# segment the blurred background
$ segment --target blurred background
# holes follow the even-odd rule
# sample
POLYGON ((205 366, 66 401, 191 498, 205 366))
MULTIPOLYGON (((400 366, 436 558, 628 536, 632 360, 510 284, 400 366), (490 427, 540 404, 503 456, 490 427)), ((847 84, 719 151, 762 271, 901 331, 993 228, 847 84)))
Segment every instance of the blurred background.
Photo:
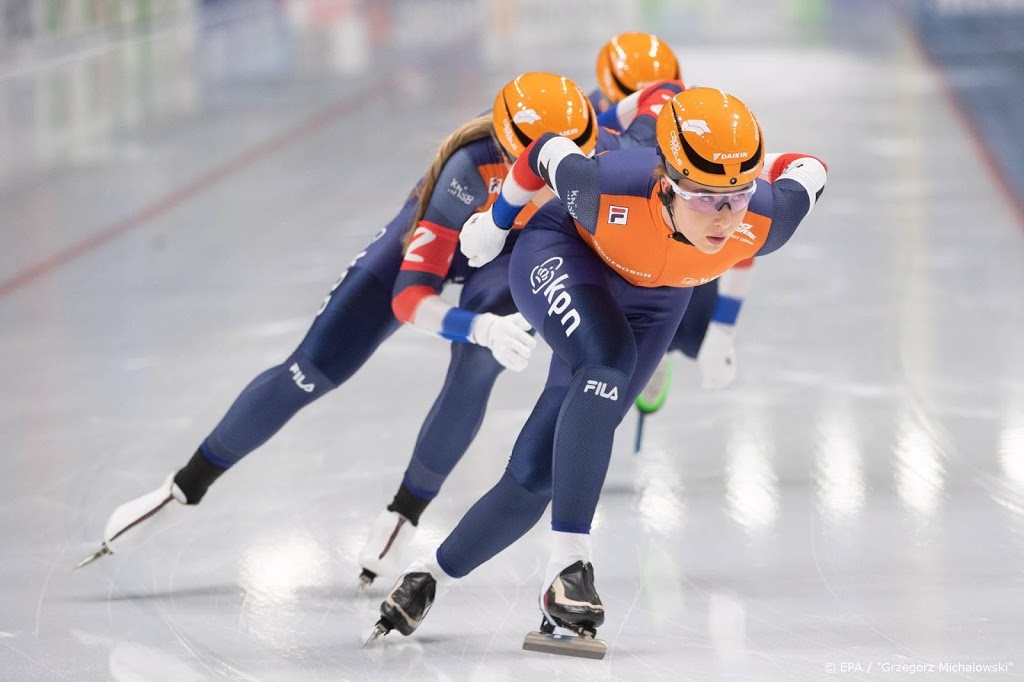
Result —
MULTIPOLYGON (((1024 676, 1020 598, 1024 577, 1024 4, 1021 0, 109 0, 0 0, 0 373, 7 379, 0 395, 0 541, 0 677, 7 679, 427 679, 821 679, 846 662, 845 679, 904 679, 907 666, 955 661, 1008 667, 954 672, 949 679, 1009 679, 1024 676), (738 330, 740 380, 724 393, 700 392, 695 368, 680 358, 669 405, 648 422, 645 451, 631 455, 633 417, 623 424, 595 528, 596 563, 609 618, 610 657, 600 664, 519 652, 522 635, 536 626, 535 583, 547 556, 543 527, 467 580, 417 637, 360 650, 378 602, 354 599, 355 559, 370 520, 400 480, 416 431, 442 381, 447 345, 403 328, 347 386, 304 411, 279 435, 220 482, 197 512, 199 521, 166 533, 148 554, 113 557, 72 576, 70 567, 97 546, 105 518, 117 504, 153 487, 184 462, 251 376, 289 355, 337 275, 395 213, 448 131, 490 106, 497 88, 523 70, 559 71, 591 90, 597 51, 612 35, 625 30, 655 31, 677 51, 686 83, 722 87, 746 100, 762 121, 769 150, 811 152, 830 163, 829 185, 820 204, 786 249, 759 262, 738 330)), ((497 476, 544 379, 544 349, 525 374, 501 378, 480 436, 424 519, 419 548, 434 546, 497 476)))

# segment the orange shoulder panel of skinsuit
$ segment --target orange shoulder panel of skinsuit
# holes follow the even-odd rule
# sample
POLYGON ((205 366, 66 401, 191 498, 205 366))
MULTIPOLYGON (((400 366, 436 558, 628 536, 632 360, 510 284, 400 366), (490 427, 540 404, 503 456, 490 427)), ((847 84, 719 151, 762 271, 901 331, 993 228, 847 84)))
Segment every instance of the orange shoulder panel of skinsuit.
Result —
POLYGON ((503 163, 494 163, 490 164, 482 164, 477 166, 479 172, 484 184, 488 189, 488 195, 486 201, 478 211, 484 211, 491 206, 497 198, 501 190, 502 183, 509 170, 509 166, 503 163))
POLYGON ((602 195, 597 228, 593 236, 577 223, 577 232, 613 270, 631 284, 644 287, 691 287, 711 281, 730 269, 737 263, 754 256, 765 242, 771 222, 767 217, 748 212, 739 228, 725 246, 716 254, 704 254, 692 246, 671 239, 671 227, 662 219, 661 203, 655 190, 649 198, 621 195, 602 195))
MULTIPOLYGON (((477 212, 487 211, 494 203, 499 195, 503 181, 509 171, 509 166, 501 163, 479 165, 478 170, 485 184, 488 188, 487 201, 478 208, 477 212)), ((522 229, 537 210, 537 206, 530 202, 519 213, 511 229, 522 229)))
POLYGON ((522 229, 534 214, 537 212, 538 208, 532 201, 525 206, 523 208, 517 216, 513 224, 512 229, 522 229))

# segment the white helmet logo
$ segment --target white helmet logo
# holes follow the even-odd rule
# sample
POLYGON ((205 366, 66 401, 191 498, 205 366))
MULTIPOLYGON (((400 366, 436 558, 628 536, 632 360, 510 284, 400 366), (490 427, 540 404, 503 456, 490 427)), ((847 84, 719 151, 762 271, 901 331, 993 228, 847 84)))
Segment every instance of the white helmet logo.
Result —
POLYGON ((533 109, 527 109, 523 110, 517 111, 513 117, 513 121, 518 124, 523 123, 534 123, 540 120, 541 116, 533 109))
POLYGON ((680 127, 683 132, 694 132, 700 136, 706 133, 710 133, 710 129, 707 122, 702 119, 689 119, 682 122, 680 127))

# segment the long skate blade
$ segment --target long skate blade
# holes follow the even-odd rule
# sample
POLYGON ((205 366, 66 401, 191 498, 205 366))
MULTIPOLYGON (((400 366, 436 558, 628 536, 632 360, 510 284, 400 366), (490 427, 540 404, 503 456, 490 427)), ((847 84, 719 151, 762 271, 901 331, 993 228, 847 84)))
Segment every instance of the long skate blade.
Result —
POLYGON ((554 633, 550 634, 535 631, 527 634, 524 640, 523 650, 600 660, 607 654, 607 646, 605 642, 599 639, 554 633))
POLYGON ((382 636, 387 634, 391 629, 380 622, 378 622, 369 636, 362 646, 364 648, 382 636))
POLYGON ((100 550, 85 558, 74 567, 73 570, 77 570, 103 557, 112 553, 107 547, 106 545, 103 545, 100 550))

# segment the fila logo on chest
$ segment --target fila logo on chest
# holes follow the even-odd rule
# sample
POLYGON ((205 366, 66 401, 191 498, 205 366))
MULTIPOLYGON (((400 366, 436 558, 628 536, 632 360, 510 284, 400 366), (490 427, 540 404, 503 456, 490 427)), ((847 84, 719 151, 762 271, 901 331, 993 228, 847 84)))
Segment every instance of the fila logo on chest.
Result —
POLYGON ((627 225, 629 208, 610 204, 608 213, 607 222, 610 224, 627 225))

